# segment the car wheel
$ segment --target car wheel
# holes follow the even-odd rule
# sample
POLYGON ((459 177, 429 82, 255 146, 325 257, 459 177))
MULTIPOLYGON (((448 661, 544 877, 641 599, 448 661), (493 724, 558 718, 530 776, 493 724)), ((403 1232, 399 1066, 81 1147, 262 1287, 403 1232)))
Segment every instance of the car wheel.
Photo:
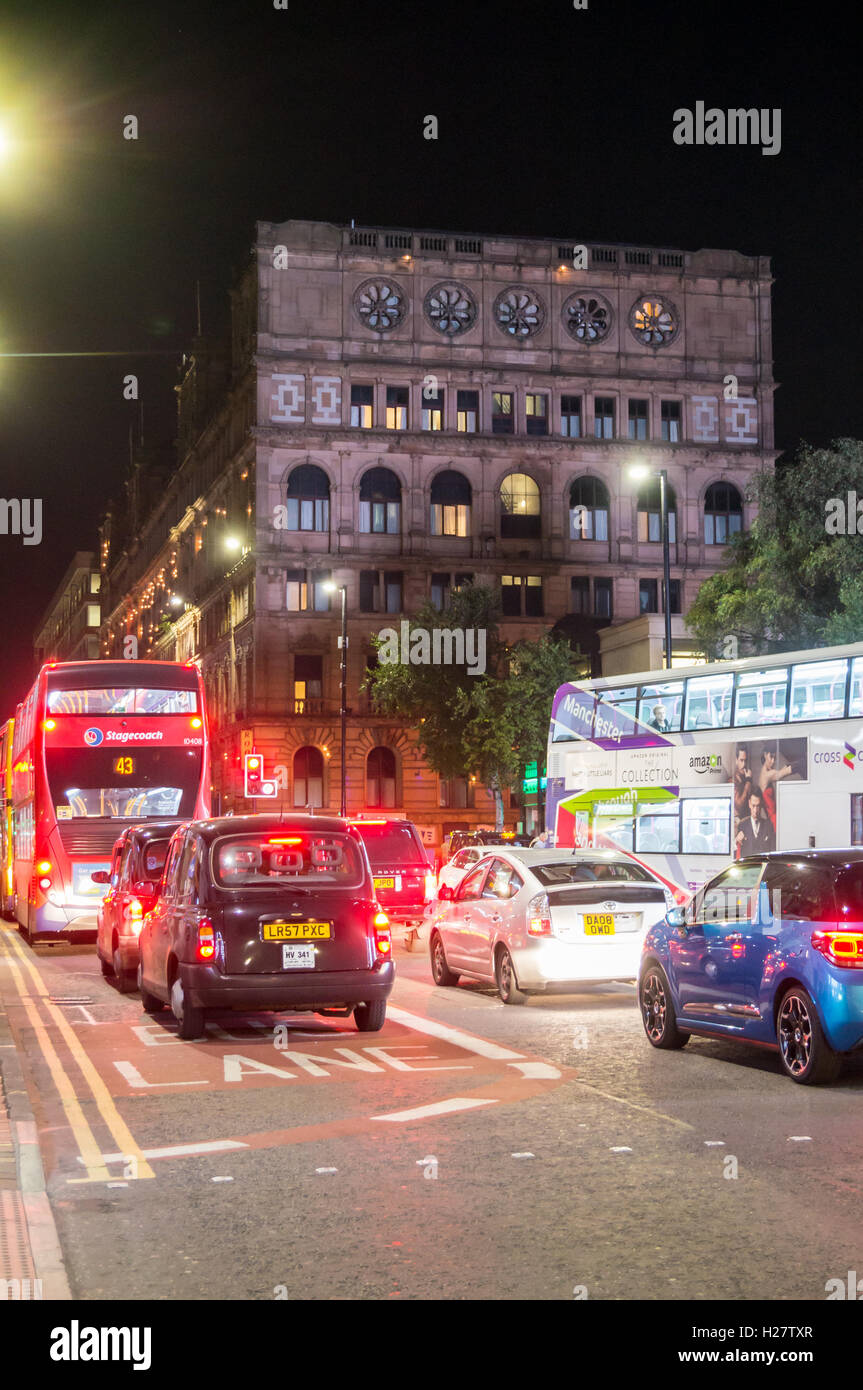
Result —
POLYGON ((142 965, 139 964, 137 975, 137 986, 140 994, 143 1010, 151 1014, 155 1014, 161 1012, 165 1006, 161 999, 147 991, 143 984, 142 971, 142 965))
POLYGON ((436 932, 433 936, 430 945, 430 952, 432 976, 435 984, 444 987, 457 985, 460 978, 459 974, 450 969, 446 960, 444 945, 440 934, 436 932))
POLYGON ((104 978, 111 979, 114 974, 114 969, 112 964, 100 956, 99 958, 101 971, 104 978))
POLYGON ((649 1042, 656 1048, 670 1050, 682 1048, 689 1040, 690 1034, 679 1029, 674 1016, 670 987, 666 975, 660 966, 654 964, 647 967, 642 978, 639 990, 639 1001, 644 1029, 649 1042))
POLYGON ((787 1075, 798 1084, 821 1084, 834 1080, 841 1069, 841 1058, 829 1045, 822 1030, 815 1006, 808 992, 800 986, 793 986, 782 996, 777 1019, 777 1036, 782 1064, 787 1075))
POLYGON ((518 988, 514 967, 510 953, 505 947, 501 947, 497 954, 495 964, 495 973, 498 991, 503 1003, 509 1005, 523 1005, 528 1000, 528 995, 518 988))
POLYGON ((365 1032, 372 1032, 379 1031, 384 1025, 386 1018, 387 1001, 384 999, 356 1005, 353 1016, 358 1031, 365 1032))
POLYGON ((171 1008, 178 1025, 178 1037, 183 1040, 193 1040, 198 1038, 204 1033, 204 1012, 202 1008, 192 1005, 185 995, 179 975, 171 987, 171 1008))
POLYGON ((119 948, 116 948, 113 953, 112 962, 113 973, 118 991, 122 993, 128 993, 132 991, 134 987, 134 982, 129 972, 123 968, 119 948))

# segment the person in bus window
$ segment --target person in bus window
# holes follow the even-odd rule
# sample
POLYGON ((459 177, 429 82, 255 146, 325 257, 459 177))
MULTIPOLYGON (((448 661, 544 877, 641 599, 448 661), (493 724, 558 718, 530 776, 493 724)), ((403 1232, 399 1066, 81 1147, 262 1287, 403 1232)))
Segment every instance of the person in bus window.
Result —
POLYGON ((752 774, 750 769, 747 765, 748 757, 748 751, 745 745, 739 745, 736 750, 736 759, 734 773, 734 807, 735 821, 739 822, 747 816, 749 798, 752 788, 752 774))
POLYGON ((749 817, 740 821, 736 838, 739 858, 776 849, 776 833, 765 812, 763 794, 755 788, 749 796, 749 817))
POLYGON ((659 732, 667 732, 671 731, 671 726, 667 717, 667 711, 662 703, 658 702, 653 708, 652 713, 653 717, 648 723, 648 727, 652 728, 659 732))

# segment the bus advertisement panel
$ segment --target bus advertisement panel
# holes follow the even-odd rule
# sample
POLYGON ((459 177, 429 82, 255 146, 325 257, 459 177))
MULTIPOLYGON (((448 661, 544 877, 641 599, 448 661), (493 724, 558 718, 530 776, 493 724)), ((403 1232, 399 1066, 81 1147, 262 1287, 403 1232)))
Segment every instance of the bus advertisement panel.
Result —
POLYGON ((643 861, 654 872, 691 891, 716 874, 727 860, 774 849, 846 847, 863 843, 863 644, 854 646, 696 666, 561 686, 554 699, 548 747, 547 826, 555 831, 558 845, 612 845, 643 861))
POLYGON ((202 679, 196 667, 175 662, 95 662, 53 664, 44 668, 18 712, 12 767, 15 914, 25 934, 38 936, 95 931, 97 908, 106 888, 92 881, 92 873, 109 868, 113 845, 125 827, 151 818, 180 817, 196 818, 209 816, 209 759, 202 679))

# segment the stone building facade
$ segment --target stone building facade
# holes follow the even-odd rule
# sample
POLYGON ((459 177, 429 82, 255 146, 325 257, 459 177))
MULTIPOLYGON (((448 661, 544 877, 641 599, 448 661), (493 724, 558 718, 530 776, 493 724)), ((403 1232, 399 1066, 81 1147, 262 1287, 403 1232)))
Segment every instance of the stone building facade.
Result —
POLYGON ((75 553, 34 635, 35 670, 50 661, 75 661, 95 659, 99 654, 99 635, 101 620, 100 593, 102 576, 93 550, 75 553))
MULTIPOLYGON (((537 637, 562 621, 595 641, 597 628, 662 611, 662 567, 657 480, 633 481, 630 465, 666 470, 670 487, 672 611, 684 615, 702 581, 719 567, 727 537, 752 521, 743 493, 753 473, 774 463, 769 261, 728 251, 679 251, 290 222, 259 224, 254 260, 234 291, 230 351, 195 343, 178 387, 180 464, 119 555, 110 517, 102 534, 106 589, 103 654, 120 653, 124 635, 135 635, 140 653, 200 661, 207 684, 214 735, 214 784, 222 808, 248 809, 240 796, 240 753, 252 744, 278 772, 286 805, 339 807, 339 597, 323 585, 347 588, 348 808, 406 813, 435 841, 449 825, 491 823, 492 800, 468 779, 442 784, 419 756, 415 729, 375 714, 362 690, 374 635, 468 580, 500 589, 505 638, 537 637)), ((681 624, 675 623, 675 652, 692 654, 681 624)), ((514 825, 523 813, 513 804, 506 817, 514 825)))

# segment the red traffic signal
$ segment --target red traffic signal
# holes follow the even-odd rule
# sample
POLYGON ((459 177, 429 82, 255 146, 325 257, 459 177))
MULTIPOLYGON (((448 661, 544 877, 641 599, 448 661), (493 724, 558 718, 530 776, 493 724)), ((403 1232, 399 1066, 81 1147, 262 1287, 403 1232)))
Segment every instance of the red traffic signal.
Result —
POLYGON ((276 798, 278 790, 276 779, 265 777, 264 768, 264 761, 261 755, 254 753, 244 754, 244 775, 245 785, 244 789, 246 798, 276 798))

